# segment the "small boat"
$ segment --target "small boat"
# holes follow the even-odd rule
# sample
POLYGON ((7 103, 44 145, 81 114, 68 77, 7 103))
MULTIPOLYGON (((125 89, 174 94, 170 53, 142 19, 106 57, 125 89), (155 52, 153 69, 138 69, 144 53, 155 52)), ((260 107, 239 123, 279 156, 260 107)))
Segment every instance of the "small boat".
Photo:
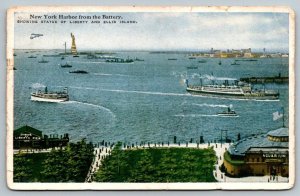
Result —
POLYGON ((187 58, 189 59, 196 59, 196 57, 191 56, 189 57, 187 58))
POLYGON ((79 55, 73 55, 73 57, 79 57, 79 55))
POLYGON ((60 92, 49 92, 46 86, 44 92, 40 91, 42 90, 39 90, 33 93, 31 93, 31 99, 32 101, 49 102, 62 102, 67 101, 69 100, 68 89, 66 88, 64 88, 64 90, 60 92))
POLYGON ((66 62, 64 65, 60 65, 62 69, 63 68, 71 68, 73 66, 71 65, 66 62))
POLYGON ((206 63, 207 61, 203 59, 198 61, 200 63, 206 63))
POLYGON ((189 67, 185 67, 188 69, 198 69, 198 66, 187 66, 189 67))
POLYGON ((77 70, 73 71, 69 71, 69 73, 73 73, 84 74, 88 74, 88 72, 83 70, 77 70))
POLYGON ((233 110, 229 107, 228 106, 227 110, 226 110, 222 112, 217 113, 218 116, 223 116, 234 117, 238 116, 234 110, 233 110))
POLYGON ((48 63, 49 61, 43 59, 40 61, 37 62, 39 63, 48 63))
POLYGON ((236 62, 231 63, 231 65, 241 65, 235 61, 236 62))
POLYGON ((234 61, 259 61, 256 59, 237 59, 234 61))
POLYGON ((32 55, 27 58, 38 58, 36 56, 32 55))
POLYGON ((62 55, 61 60, 64 60, 66 58, 63 56, 62 55))
POLYGON ((17 56, 14 52, 13 56, 17 56))
POLYGON ((104 61, 107 63, 132 63, 135 61, 132 59, 128 59, 130 58, 125 59, 119 58, 111 58, 113 59, 108 59, 104 61))
POLYGON ((221 65, 223 63, 220 61, 219 60, 218 65, 221 65))
POLYGON ((97 57, 93 54, 89 53, 88 55, 87 53, 87 59, 96 59, 97 57))
POLYGON ((177 60, 177 58, 168 58, 168 60, 177 60))

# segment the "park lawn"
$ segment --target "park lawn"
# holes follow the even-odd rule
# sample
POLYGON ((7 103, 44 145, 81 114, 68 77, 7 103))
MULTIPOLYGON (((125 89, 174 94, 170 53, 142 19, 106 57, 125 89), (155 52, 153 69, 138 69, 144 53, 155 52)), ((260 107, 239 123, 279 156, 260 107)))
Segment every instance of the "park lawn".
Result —
POLYGON ((187 148, 157 148, 135 149, 121 150, 115 147, 111 155, 102 161, 102 164, 95 176, 95 181, 104 182, 217 182, 213 176, 213 170, 217 160, 215 152, 212 148, 205 149, 187 148))

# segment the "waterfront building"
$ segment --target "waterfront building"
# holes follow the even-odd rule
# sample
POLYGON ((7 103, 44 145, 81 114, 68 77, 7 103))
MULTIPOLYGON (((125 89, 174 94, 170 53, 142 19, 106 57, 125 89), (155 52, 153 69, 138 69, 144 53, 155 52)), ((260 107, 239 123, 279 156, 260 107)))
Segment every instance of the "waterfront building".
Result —
POLYGON ((13 148, 16 149, 44 149, 58 147, 62 147, 67 145, 69 141, 69 135, 67 134, 61 135, 60 138, 57 134, 43 135, 41 131, 27 125, 15 130, 14 129, 13 142, 13 148))
POLYGON ((283 127, 278 129, 270 131, 266 134, 256 135, 238 141, 231 145, 228 150, 224 154, 224 162, 223 169, 228 176, 242 177, 243 176, 262 176, 266 175, 277 176, 281 176, 288 177, 289 173, 289 149, 288 151, 289 144, 288 140, 289 140, 288 128, 283 127))

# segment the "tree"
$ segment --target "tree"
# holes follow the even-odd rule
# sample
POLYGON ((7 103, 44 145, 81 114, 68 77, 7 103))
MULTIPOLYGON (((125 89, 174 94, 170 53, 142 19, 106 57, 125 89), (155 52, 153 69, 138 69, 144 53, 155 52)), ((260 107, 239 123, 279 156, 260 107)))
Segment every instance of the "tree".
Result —
POLYGON ((63 151, 62 149, 58 150, 52 150, 48 155, 46 159, 43 163, 43 169, 41 173, 43 177, 43 181, 48 182, 84 182, 88 172, 88 170, 92 162, 94 156, 93 153, 93 148, 92 144, 87 144, 84 139, 79 142, 75 143, 70 143, 63 151))
POLYGON ((43 163, 43 169, 41 173, 42 177, 42 179, 41 180, 45 182, 66 182, 69 180, 68 177, 67 168, 68 158, 63 150, 52 150, 47 156, 46 160, 43 163))
POLYGON ((28 182, 29 180, 32 176, 32 169, 28 166, 32 164, 32 160, 27 157, 28 156, 21 154, 17 154, 19 155, 15 155, 14 157, 13 168, 14 166, 13 174, 13 178, 14 182, 28 182))
POLYGON ((141 154, 140 159, 135 166, 135 167, 131 173, 131 177, 129 179, 130 182, 151 182, 155 181, 154 176, 155 172, 156 172, 154 164, 152 155, 149 151, 149 149, 144 149, 141 154))

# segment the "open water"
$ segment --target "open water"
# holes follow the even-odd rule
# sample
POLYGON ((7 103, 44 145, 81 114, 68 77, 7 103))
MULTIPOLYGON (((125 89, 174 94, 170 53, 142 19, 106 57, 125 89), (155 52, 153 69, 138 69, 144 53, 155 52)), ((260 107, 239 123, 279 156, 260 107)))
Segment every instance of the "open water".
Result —
MULTIPOLYGON (((280 101, 262 101, 215 98, 191 95, 185 91, 184 79, 189 78, 190 83, 199 82, 199 75, 205 76, 236 78, 254 76, 273 76, 277 75, 288 76, 288 58, 278 58, 258 59, 258 61, 249 61, 237 62, 241 65, 231 65, 234 59, 222 59, 222 65, 218 65, 219 59, 208 58, 206 63, 199 63, 197 59, 188 59, 187 53, 175 53, 171 54, 163 53, 135 52, 116 52, 113 56, 125 58, 129 57, 143 59, 130 64, 112 63, 107 63, 100 59, 88 59, 85 54, 77 58, 68 55, 63 61, 60 57, 43 57, 50 63, 38 63, 44 54, 56 54, 63 51, 47 50, 35 51, 17 50, 15 58, 14 85, 14 130, 27 124, 44 132, 42 134, 58 134, 69 133, 72 141, 79 140, 83 138, 95 142, 104 141, 142 142, 163 142, 172 141, 175 135, 180 142, 199 140, 200 135, 203 135, 205 141, 219 140, 221 136, 221 130, 227 130, 229 138, 236 140, 238 132, 243 137, 253 134, 265 133, 282 125, 282 120, 273 121, 273 113, 284 107, 285 111, 285 124, 288 125, 288 84, 265 84, 267 89, 280 90, 280 101), (66 86, 69 90, 70 101, 61 103, 34 102, 30 100, 30 93, 47 86, 49 91, 60 91, 66 86), (237 113, 239 117, 220 117, 215 114, 227 109, 230 104, 237 113), (89 74, 70 74, 69 70, 87 70, 89 74), (61 68, 58 64, 66 63, 72 64, 73 68, 61 68), (187 69, 188 66, 198 66, 198 69, 187 69), (31 55, 36 55, 38 58, 27 58, 31 55), (174 57, 178 60, 167 60, 174 57)), ((259 85, 254 88, 263 88, 259 85)))

